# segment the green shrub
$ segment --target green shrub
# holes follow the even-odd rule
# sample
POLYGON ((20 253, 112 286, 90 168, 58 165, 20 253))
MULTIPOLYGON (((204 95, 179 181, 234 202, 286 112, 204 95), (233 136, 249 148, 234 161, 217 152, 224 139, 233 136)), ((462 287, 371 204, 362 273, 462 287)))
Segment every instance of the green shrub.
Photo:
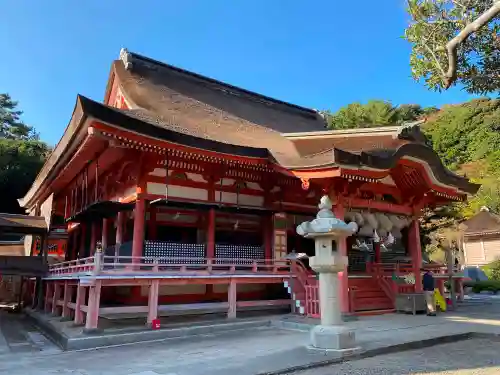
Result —
POLYGON ((473 292, 475 293, 479 293, 482 291, 487 291, 495 293, 495 294, 500 291, 500 281, 496 280, 489 280, 487 281, 470 281, 464 282, 464 287, 471 287, 473 292))
POLYGON ((467 281, 464 281, 463 284, 464 287, 472 287, 478 282, 471 280, 467 281))
POLYGON ((500 260, 496 260, 492 262, 480 268, 482 268, 482 269, 490 280, 496 280, 500 281, 500 260))

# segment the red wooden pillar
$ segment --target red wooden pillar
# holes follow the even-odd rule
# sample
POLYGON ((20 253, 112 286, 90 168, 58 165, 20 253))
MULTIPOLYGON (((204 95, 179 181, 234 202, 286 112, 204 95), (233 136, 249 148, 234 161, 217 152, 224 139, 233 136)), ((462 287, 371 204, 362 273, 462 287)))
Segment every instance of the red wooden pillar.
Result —
POLYGON ((98 227, 97 229, 97 222, 92 222, 91 227, 91 231, 90 250, 90 256, 93 256, 95 252, 96 248, 97 236, 98 227))
POLYGON ((412 264, 413 272, 415 276, 415 292, 422 292, 423 287, 422 284, 422 275, 420 270, 422 266, 422 253, 421 249, 419 227, 419 223, 417 219, 414 219, 410 225, 408 232, 408 246, 409 250, 412 260, 412 264))
MULTIPOLYGON (((215 257, 215 229, 216 225, 215 220, 216 220, 215 209, 209 209, 208 216, 206 226, 207 233, 206 238, 206 257, 212 261, 215 257)), ((214 288, 213 284, 206 284, 205 289, 205 299, 209 300, 213 298, 214 294, 214 288)))
POLYGON ((133 237, 132 242, 132 257, 136 257, 131 261, 134 263, 141 263, 139 258, 143 256, 144 239, 145 229, 146 201, 142 198, 137 198, 136 203, 134 215, 133 237))
POLYGON ((71 301, 71 297, 72 287, 67 280, 64 283, 63 297, 62 316, 64 318, 69 318, 71 313, 68 305, 71 301))
POLYGON ((263 221, 264 221, 263 225, 264 247, 264 257, 267 261, 271 261, 273 257, 272 250, 272 237, 273 235, 272 220, 271 216, 265 216, 263 221))
MULTIPOLYGON (((349 303, 348 275, 348 269, 346 264, 343 271, 338 274, 339 280, 339 291, 341 302, 341 311, 343 314, 347 314, 350 312, 349 303)), ((339 254, 344 256, 348 256, 347 249, 347 242, 346 238, 342 238, 337 240, 337 250, 339 254)), ((339 202, 334 209, 334 213, 337 218, 343 220, 345 211, 343 205, 339 202)))
POLYGON ((122 211, 118 213, 116 222, 116 226, 115 247, 115 256, 119 256, 119 252, 120 246, 123 242, 124 238, 124 230, 125 212, 122 211))
POLYGON ((44 305, 44 310, 45 312, 49 312, 51 306, 52 298, 53 287, 53 283, 49 282, 46 282, 45 298, 44 305))
POLYGON ((375 242, 373 243, 374 251, 374 262, 377 263, 381 263, 381 249, 380 242, 375 242))
MULTIPOLYGON (((159 287, 159 279, 153 279, 149 287, 148 302, 148 307, 147 324, 150 325, 152 324, 153 320, 157 319, 158 315, 158 309, 159 287)), ((157 272, 159 267, 155 264, 153 271, 157 272)))
POLYGON ((89 293, 86 318, 85 326, 85 330, 90 331, 98 329, 98 322, 100 302, 101 288, 101 280, 96 280, 95 285, 89 286, 89 293))
POLYGON ((215 257, 215 229, 216 225, 215 220, 215 211, 212 207, 209 211, 208 215, 207 234, 207 242, 206 257, 210 259, 216 258, 215 257))
POLYGON ((160 280, 156 279, 151 281, 151 283, 149 287, 148 302, 148 308, 147 323, 148 325, 152 324, 153 320, 157 319, 158 315, 158 309, 159 287, 159 281, 160 280))
POLYGON ((83 312, 81 309, 82 306, 85 305, 86 294, 86 290, 84 286, 83 286, 79 284, 77 286, 77 293, 75 307, 74 321, 75 325, 79 325, 83 324, 84 318, 83 312))
POLYGON ((227 316, 230 320, 236 318, 237 296, 237 284, 235 280, 231 279, 228 289, 228 311, 227 316))
POLYGON ((79 227, 80 227, 80 240, 79 253, 78 258, 84 258, 85 250, 85 245, 86 229, 86 225, 83 223, 81 223, 79 227))
POLYGON ((58 312, 59 308, 58 303, 60 298, 61 290, 61 283, 59 282, 54 282, 54 286, 53 291, 51 309, 52 307, 52 314, 54 315, 58 315, 58 312))
POLYGON ((101 239, 102 249, 104 253, 105 251, 108 246, 108 235, 109 219, 105 218, 103 218, 102 225, 102 232, 101 239))
POLYGON ((157 239, 157 223, 156 218, 157 212, 157 208, 153 206, 154 207, 150 207, 149 213, 150 213, 149 217, 148 228, 149 228, 148 232, 148 239, 153 241, 157 239))

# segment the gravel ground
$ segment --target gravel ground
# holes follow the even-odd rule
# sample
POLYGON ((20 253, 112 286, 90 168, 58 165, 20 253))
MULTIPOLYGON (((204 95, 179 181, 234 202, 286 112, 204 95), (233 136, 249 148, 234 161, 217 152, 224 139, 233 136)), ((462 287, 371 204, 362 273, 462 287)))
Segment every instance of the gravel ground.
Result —
POLYGON ((445 344, 423 349, 381 356, 325 367, 308 370, 294 373, 293 375, 403 375, 409 374, 420 375, 495 375, 500 374, 500 342, 483 339, 475 339, 451 344, 445 344))

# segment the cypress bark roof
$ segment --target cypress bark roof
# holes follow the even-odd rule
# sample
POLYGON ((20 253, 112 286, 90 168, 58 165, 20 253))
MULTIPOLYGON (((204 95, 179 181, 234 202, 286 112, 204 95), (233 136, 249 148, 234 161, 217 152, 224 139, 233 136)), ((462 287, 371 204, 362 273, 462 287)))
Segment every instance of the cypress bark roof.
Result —
MULTIPOLYGON (((427 163, 438 181, 442 184, 455 187, 464 192, 475 194, 479 186, 447 170, 427 142, 417 123, 401 126, 327 131, 325 118, 317 111, 277 100, 123 50, 119 59, 112 63, 112 77, 118 80, 121 92, 131 108, 122 110, 78 96, 72 118, 61 140, 42 169, 31 189, 19 203, 23 206, 29 205, 40 189, 55 178, 65 159, 78 145, 85 133, 83 128, 93 119, 140 134, 199 149, 226 154, 268 159, 286 169, 298 171, 343 166, 352 168, 391 169, 401 158, 408 157, 419 159, 427 163)), ((113 80, 109 79, 106 97, 110 94, 113 80)))

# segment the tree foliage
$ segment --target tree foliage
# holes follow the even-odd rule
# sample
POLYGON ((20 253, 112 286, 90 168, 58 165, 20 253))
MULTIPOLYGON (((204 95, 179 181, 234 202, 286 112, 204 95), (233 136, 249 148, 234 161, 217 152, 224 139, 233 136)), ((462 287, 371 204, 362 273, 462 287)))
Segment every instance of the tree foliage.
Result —
POLYGON ((409 13, 411 21, 403 37, 412 44, 412 51, 410 57, 410 63, 413 77, 417 80, 423 80, 428 88, 439 91, 446 89, 458 81, 462 84, 468 92, 481 94, 500 90, 500 0, 407 0, 409 13))
POLYGON ((435 112, 437 109, 433 107, 423 108, 417 104, 406 104, 399 106, 393 106, 389 101, 379 100, 371 100, 364 104, 357 102, 344 106, 335 113, 326 111, 325 114, 328 124, 331 129, 343 129, 369 127, 389 126, 400 124, 405 122, 414 121, 428 114, 435 112))
POLYGON ((446 166, 457 173, 464 174, 473 181, 482 185, 477 194, 464 203, 457 203, 431 210, 426 210, 420 220, 421 226, 421 243, 433 260, 444 260, 444 249, 449 245, 449 241, 459 230, 459 223, 479 212, 481 206, 486 206, 495 212, 500 212, 500 99, 480 98, 458 105, 448 105, 439 110, 433 107, 424 109, 418 105, 401 105, 396 107, 383 100, 370 101, 366 104, 355 103, 344 107, 335 113, 327 113, 327 120, 332 129, 358 128, 366 126, 388 126, 425 117, 427 121, 421 127, 430 140, 433 147, 446 166))
POLYGON ((8 94, 0 94, 0 195, 2 199, 0 202, 0 212, 17 213, 23 213, 18 204, 17 199, 23 196, 27 191, 33 182, 42 166, 49 151, 49 147, 38 139, 38 136, 32 127, 23 123, 20 118, 22 112, 17 109, 17 102, 13 101, 8 94))
POLYGON ((444 107, 433 119, 426 124, 425 131, 432 141, 433 146, 443 161, 449 168, 466 175, 474 181, 482 184, 478 194, 461 207, 461 212, 464 217, 469 217, 477 213, 482 206, 487 206, 493 211, 500 213, 500 99, 475 99, 460 105, 444 107))
POLYGON ((23 112, 17 109, 18 102, 12 100, 9 94, 4 93, 0 95, 0 138, 20 140, 38 140, 38 134, 34 131, 33 127, 27 125, 22 122, 20 118, 23 112))

